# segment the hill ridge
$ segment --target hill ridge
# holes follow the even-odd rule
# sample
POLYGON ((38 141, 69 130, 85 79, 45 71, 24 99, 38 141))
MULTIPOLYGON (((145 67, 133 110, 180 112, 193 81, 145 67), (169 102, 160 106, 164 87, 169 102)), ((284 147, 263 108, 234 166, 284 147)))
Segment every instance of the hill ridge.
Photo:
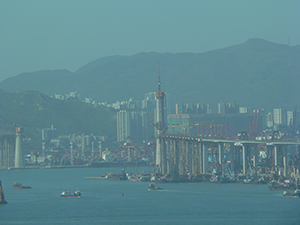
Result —
POLYGON ((132 97, 141 101, 145 93, 156 91, 157 87, 158 62, 160 62, 160 71, 163 90, 171 94, 172 102, 196 102, 203 101, 214 107, 221 101, 235 101, 244 106, 269 109, 277 107, 293 108, 300 105, 298 98, 300 92, 297 86, 300 82, 300 46, 291 46, 273 43, 260 38, 252 38, 243 43, 215 50, 199 53, 162 53, 154 52, 140 53, 130 56, 114 56, 99 58, 83 66, 73 73, 66 70, 42 71, 27 73, 6 79, 0 83, 0 88, 6 91, 13 92, 24 90, 35 90, 48 95, 61 94, 77 91, 84 96, 100 101, 114 102, 123 100, 127 100, 132 97))

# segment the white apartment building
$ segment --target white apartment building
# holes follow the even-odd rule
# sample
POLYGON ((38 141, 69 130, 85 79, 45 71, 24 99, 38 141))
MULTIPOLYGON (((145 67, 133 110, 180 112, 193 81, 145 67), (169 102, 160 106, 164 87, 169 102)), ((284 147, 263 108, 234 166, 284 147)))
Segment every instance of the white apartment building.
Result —
POLYGON ((273 119, 274 125, 286 125, 287 123, 286 111, 282 108, 274 108, 273 111, 273 119))
POLYGON ((117 113, 117 140, 118 142, 123 141, 127 138, 126 137, 130 136, 130 129, 131 125, 130 120, 130 113, 125 110, 122 110, 117 113))

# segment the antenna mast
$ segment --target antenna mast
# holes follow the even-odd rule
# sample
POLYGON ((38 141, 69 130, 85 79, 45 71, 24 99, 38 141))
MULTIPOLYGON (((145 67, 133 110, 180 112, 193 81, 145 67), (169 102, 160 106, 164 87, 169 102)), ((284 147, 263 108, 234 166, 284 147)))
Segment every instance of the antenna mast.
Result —
POLYGON ((160 92, 161 88, 160 87, 161 83, 160 82, 160 62, 158 62, 158 92, 160 92))

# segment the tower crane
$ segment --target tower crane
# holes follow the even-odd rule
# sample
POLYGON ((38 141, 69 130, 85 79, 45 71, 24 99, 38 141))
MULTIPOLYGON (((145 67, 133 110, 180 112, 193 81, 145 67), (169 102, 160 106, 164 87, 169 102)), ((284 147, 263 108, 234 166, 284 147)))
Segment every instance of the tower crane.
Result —
POLYGON ((172 134, 175 134, 175 127, 179 125, 179 123, 172 123, 170 124, 172 127, 172 132, 173 130, 172 134))

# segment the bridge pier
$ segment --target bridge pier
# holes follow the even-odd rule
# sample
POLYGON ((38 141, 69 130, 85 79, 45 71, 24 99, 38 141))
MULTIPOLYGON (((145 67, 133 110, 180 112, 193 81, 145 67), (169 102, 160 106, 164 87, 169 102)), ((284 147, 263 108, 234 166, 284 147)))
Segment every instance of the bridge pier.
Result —
POLYGON ((251 145, 249 144, 244 143, 242 146, 243 162, 243 174, 248 174, 248 173, 249 163, 251 168, 251 145))
POLYGON ((222 171, 222 175, 225 175, 225 171, 224 158, 224 143, 220 142, 222 143, 218 143, 219 151, 219 163, 221 166, 222 171))
POLYGON ((203 161, 202 159, 203 163, 203 173, 205 173, 203 174, 208 173, 208 149, 206 144, 204 142, 203 145, 203 161))
POLYGON ((203 173, 203 143, 199 142, 201 143, 198 143, 199 153, 199 162, 198 160, 199 166, 199 170, 200 174, 203 173))
POLYGON ((234 144, 235 143, 230 143, 230 163, 231 161, 230 165, 231 163, 230 168, 232 173, 233 172, 234 174, 235 170, 235 156, 236 150, 234 144))
POLYGON ((196 169, 197 165, 197 157, 198 159, 197 154, 197 150, 196 145, 193 141, 192 144, 192 174, 196 174, 197 172, 197 167, 196 169))
POLYGON ((167 173, 167 152, 166 145, 165 141, 162 141, 162 157, 161 155, 162 159, 162 172, 160 173, 164 174, 167 173))
POLYGON ((243 144, 242 147, 242 151, 243 157, 242 155, 243 159, 243 174, 246 174, 247 172, 247 153, 246 144, 243 144))
POLYGON ((257 175, 258 157, 258 151, 257 146, 258 146, 257 144, 253 144, 253 163, 254 171, 254 175, 257 175))
POLYGON ((178 144, 175 138, 173 141, 173 149, 174 161, 174 165, 171 166, 174 167, 172 166, 178 167, 178 144))
POLYGON ((284 174, 283 174, 286 178, 287 176, 287 146, 282 146, 283 150, 282 149, 283 153, 283 164, 284 174))
POLYGON ((196 160, 196 169, 195 174, 199 174, 203 172, 200 171, 202 170, 201 167, 201 163, 202 165, 201 160, 202 156, 201 151, 201 143, 197 142, 195 144, 196 149, 196 153, 197 157, 196 160))
POLYGON ((190 145, 190 144, 187 140, 186 142, 186 164, 187 172, 190 173, 192 172, 192 152, 191 154, 192 150, 192 145, 190 145))
POLYGON ((180 144, 179 155, 179 160, 178 167, 180 176, 181 175, 184 173, 184 157, 183 159, 184 153, 184 141, 180 140, 180 144))
POLYGON ((276 145, 274 145, 274 159, 275 171, 278 176, 278 146, 276 145))
POLYGON ((162 166, 161 157, 161 144, 162 140, 161 138, 157 138, 156 141, 156 171, 157 173, 161 173, 162 166))
POLYGON ((167 156, 166 165, 167 163, 166 168, 166 173, 170 173, 170 166, 172 159, 171 149, 171 145, 170 140, 166 140, 165 142, 166 150, 166 158, 167 156))

